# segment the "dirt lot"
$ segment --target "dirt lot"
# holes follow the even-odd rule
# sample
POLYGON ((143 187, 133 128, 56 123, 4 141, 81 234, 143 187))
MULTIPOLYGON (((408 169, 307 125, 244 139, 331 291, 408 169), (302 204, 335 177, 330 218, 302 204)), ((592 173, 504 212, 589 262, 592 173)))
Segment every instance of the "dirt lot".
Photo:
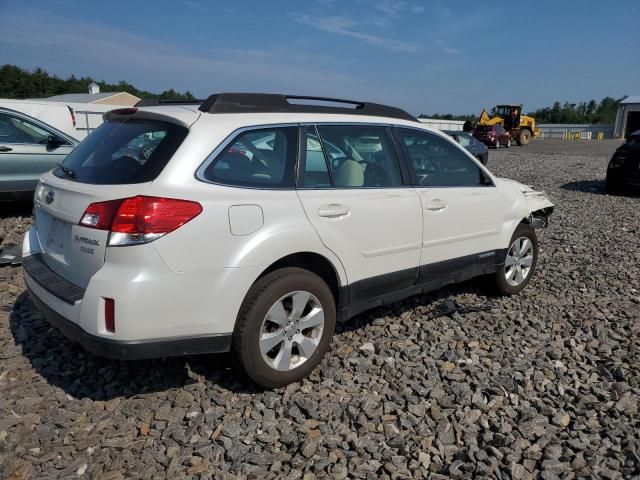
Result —
MULTIPOLYGON (((628 478, 640 474, 640 353, 640 197, 603 195, 603 178, 608 158, 619 142, 564 142, 547 140, 490 153, 491 170, 546 190, 557 206, 549 228, 541 233, 541 259, 534 280, 523 294, 510 298, 491 298, 480 280, 365 313, 338 328, 328 357, 306 381, 277 391, 259 391, 233 368, 233 359, 224 355, 125 363, 97 358, 71 343, 46 324, 25 295, 19 268, 0 267, 0 476, 4 478, 252 478, 497 478, 628 478)), ((15 243, 29 224, 29 206, 3 213, 0 234, 15 243)))

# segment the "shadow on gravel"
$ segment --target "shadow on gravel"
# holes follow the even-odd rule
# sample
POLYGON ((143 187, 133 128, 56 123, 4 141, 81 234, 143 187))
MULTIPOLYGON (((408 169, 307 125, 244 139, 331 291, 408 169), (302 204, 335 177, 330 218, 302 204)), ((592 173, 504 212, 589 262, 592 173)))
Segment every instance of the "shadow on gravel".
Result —
POLYGON ((570 182, 563 185, 559 188, 566 190, 573 191, 577 191, 587 193, 602 194, 602 195, 606 194, 605 189, 605 182, 602 180, 584 180, 582 181, 570 182))
POLYGON ((261 391, 245 375, 235 370, 232 354, 205 355, 134 361, 119 361, 96 356, 65 337, 39 314, 24 291, 16 300, 10 315, 10 327, 15 342, 36 371, 50 384, 58 387, 75 398, 88 398, 92 400, 108 400, 122 396, 126 397, 178 388, 191 383, 207 380, 223 388, 239 393, 253 393, 261 391))
MULTIPOLYGON (((142 394, 163 391, 206 380, 222 388, 238 393, 259 393, 264 390, 252 383, 243 372, 237 368, 233 354, 217 354, 134 361, 119 361, 96 356, 65 337, 39 314, 25 291, 20 294, 14 304, 10 316, 10 327, 14 340, 37 373, 50 384, 58 387, 74 398, 88 398, 92 400, 109 400, 120 396, 129 397, 142 394)), ((433 316, 440 316, 490 310, 496 307, 493 297, 486 297, 486 288, 480 284, 481 278, 461 283, 431 293, 413 296, 401 302, 374 308, 336 326, 336 335, 362 328, 377 319, 388 317, 397 317, 419 306, 436 305, 429 314, 433 316), (459 305, 450 299, 453 295, 474 293, 485 297, 487 301, 480 305, 459 305)))
POLYGON ((33 205, 33 201, 26 201, 23 200, 19 201, 14 201, 0 202, 0 218, 17 217, 29 217, 32 215, 33 205))
MULTIPOLYGON (((584 181, 569 182, 559 187, 565 190, 596 194, 607 195, 605 188, 605 180, 582 180, 584 181)), ((640 189, 636 189, 634 190, 629 188, 614 195, 619 196, 640 197, 640 189)))

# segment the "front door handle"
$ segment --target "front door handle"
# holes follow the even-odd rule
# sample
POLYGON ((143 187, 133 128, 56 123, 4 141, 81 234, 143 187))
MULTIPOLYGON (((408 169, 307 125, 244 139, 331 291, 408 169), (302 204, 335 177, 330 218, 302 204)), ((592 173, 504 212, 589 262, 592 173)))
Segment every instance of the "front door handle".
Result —
POLYGON ((336 218, 345 216, 350 213, 350 208, 344 205, 338 204, 330 204, 319 207, 318 212, 319 217, 331 218, 336 218))
POLYGON ((0 146, 0 152, 8 152, 12 151, 12 148, 4 146, 0 146))
POLYGON ((442 210, 446 208, 448 203, 444 200, 440 199, 434 199, 427 202, 426 207, 427 210, 436 211, 442 210))

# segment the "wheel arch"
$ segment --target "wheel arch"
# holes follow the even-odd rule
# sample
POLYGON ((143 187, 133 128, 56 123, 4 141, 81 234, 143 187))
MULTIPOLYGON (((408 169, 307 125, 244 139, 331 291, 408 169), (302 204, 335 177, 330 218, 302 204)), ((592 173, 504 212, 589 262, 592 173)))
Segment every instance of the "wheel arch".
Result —
POLYGON ((257 281, 261 278, 269 273, 281 268, 290 267, 297 267, 314 273, 322 278, 327 284, 333 293, 336 304, 339 307, 341 303, 342 282, 341 277, 335 265, 326 257, 316 252, 306 251, 294 253, 285 256, 273 262, 260 273, 255 281, 257 281))

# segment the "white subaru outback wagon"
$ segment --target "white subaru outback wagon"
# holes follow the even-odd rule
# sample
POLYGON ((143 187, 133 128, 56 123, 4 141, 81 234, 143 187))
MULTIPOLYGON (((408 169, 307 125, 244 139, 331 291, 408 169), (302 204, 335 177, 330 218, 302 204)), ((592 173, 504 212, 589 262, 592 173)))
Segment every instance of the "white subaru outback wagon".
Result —
POLYGON ((371 103, 269 94, 218 94, 191 104, 148 102, 105 114, 105 123, 83 141, 57 168, 41 177, 34 199, 34 225, 25 236, 23 245, 25 280, 34 303, 61 332, 97 354, 113 358, 136 359, 234 350, 248 375, 258 384, 272 388, 302 379, 320 362, 330 343, 337 319, 346 319, 365 310, 480 275, 491 275, 500 294, 519 293, 531 279, 537 261, 538 247, 534 228, 545 226, 554 206, 543 194, 514 181, 498 178, 444 134, 431 130, 400 109, 371 103))

